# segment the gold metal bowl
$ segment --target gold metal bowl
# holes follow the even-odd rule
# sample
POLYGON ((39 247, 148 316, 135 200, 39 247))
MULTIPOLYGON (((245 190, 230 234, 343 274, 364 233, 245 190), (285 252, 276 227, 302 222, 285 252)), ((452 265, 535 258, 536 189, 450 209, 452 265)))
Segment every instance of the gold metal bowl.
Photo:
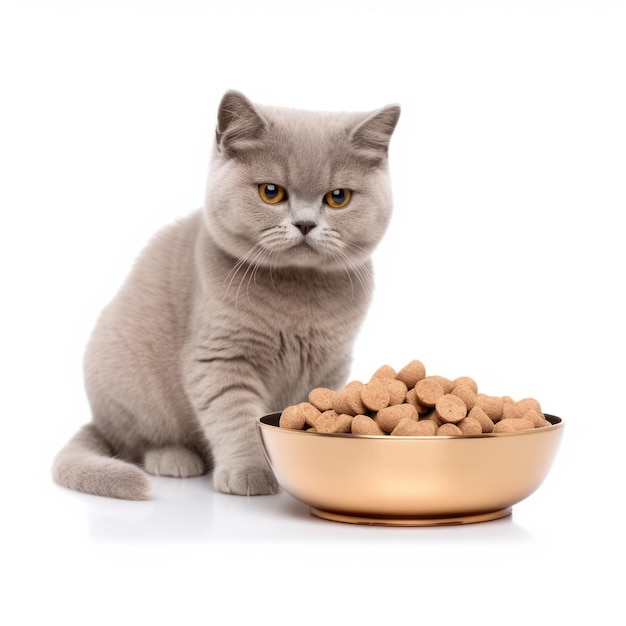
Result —
POLYGON ((280 412, 261 417, 257 425, 265 455, 280 485, 290 495, 309 506, 312 515, 335 521, 365 524, 415 526, 474 523, 501 518, 511 513, 513 505, 526 498, 538 488, 548 474, 562 438, 563 424, 560 418, 549 415, 544 416, 553 425, 532 430, 507 433, 456 436, 410 437, 309 433, 279 427, 280 412))

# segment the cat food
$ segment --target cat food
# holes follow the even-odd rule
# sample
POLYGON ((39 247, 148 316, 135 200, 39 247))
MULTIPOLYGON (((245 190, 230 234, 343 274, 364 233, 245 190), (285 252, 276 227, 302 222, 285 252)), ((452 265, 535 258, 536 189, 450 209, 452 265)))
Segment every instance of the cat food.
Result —
POLYGON ((418 414, 416 410, 412 405, 406 403, 389 406, 377 412, 373 419, 380 427, 386 433, 390 434, 402 420, 407 419, 418 421, 418 414))
POLYGON ((357 415, 352 420, 351 427, 351 431, 353 434, 368 435, 382 435, 386 434, 375 421, 371 417, 364 415, 357 415))
POLYGON ((302 429, 306 426, 311 427, 315 427, 317 420, 322 413, 316 407, 309 403, 305 402, 285 408, 281 415, 279 426, 292 429, 302 429))
POLYGON ((484 433, 503 433, 547 427, 552 424, 544 418, 540 403, 535 398, 526 398, 516 401, 509 396, 495 396, 480 392, 476 381, 467 375, 452 379, 438 375, 428 375, 421 361, 413 360, 398 371, 389 365, 379 367, 368 382, 352 381, 341 389, 333 390, 320 387, 310 391, 308 401, 287 407, 281 414, 279 427, 321 433, 350 433, 358 435, 413 436, 445 436, 478 435, 484 433))
POLYGON ((451 394, 446 394, 437 399, 435 406, 435 410, 441 421, 447 423, 457 423, 464 419, 467 415, 467 409, 464 401, 460 398, 451 394))
POLYGON ((426 377, 416 383, 415 388, 417 399, 422 405, 429 407, 434 407, 438 399, 442 397, 445 393, 443 386, 433 377, 426 377))
POLYGON ((360 394, 361 400, 365 407, 371 411, 376 412, 389 406, 390 404, 391 397, 389 392, 382 380, 376 379, 374 378, 360 389, 360 394))
POLYGON ((315 422, 314 431, 322 433, 347 433, 351 432, 353 416, 345 414, 339 414, 333 410, 329 410, 320 414, 315 422))

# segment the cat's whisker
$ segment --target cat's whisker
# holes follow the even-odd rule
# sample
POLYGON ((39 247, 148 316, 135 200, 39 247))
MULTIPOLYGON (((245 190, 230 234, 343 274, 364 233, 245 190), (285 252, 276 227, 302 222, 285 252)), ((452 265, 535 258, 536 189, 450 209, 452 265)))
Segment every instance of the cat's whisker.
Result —
POLYGON ((273 236, 264 236, 262 246, 264 254, 262 257, 257 257, 257 261, 252 275, 255 279, 255 286, 256 284, 256 274, 259 268, 262 265, 266 266, 269 272, 270 281, 275 291, 277 289, 272 272, 277 266, 276 263, 272 263, 272 257, 278 255, 281 250, 272 245, 272 241, 278 241, 278 243, 283 243, 284 239, 284 233, 286 229, 283 227, 275 227, 267 230, 274 230, 273 236))
POLYGON ((364 258, 369 258, 370 252, 364 248, 352 242, 342 239, 339 233, 333 229, 329 229, 325 232, 327 236, 332 243, 343 249, 348 248, 346 251, 352 253, 352 251, 356 251, 358 255, 364 258))
MULTIPOLYGON (((366 282, 371 280, 371 272, 369 268, 365 263, 355 260, 354 256, 349 250, 345 250, 346 257, 345 255, 346 260, 349 260, 351 265, 354 269, 366 282)), ((345 241, 341 241, 342 245, 350 247, 360 251, 366 252, 365 249, 353 243, 345 241)))
POLYGON ((349 246, 365 253, 365 254, 369 254, 367 250, 359 245, 349 241, 344 241, 343 243, 347 246, 349 246))
POLYGON ((287 229, 283 226, 277 226, 275 227, 266 229, 263 233, 263 236, 261 241, 263 246, 267 249, 273 251, 288 249, 293 245, 293 241, 290 241, 287 237, 287 229))
POLYGON ((371 273, 367 267, 354 261, 346 251, 337 248, 332 252, 335 252, 335 258, 339 258, 343 260, 346 267, 344 268, 349 278, 351 284, 353 298, 354 296, 354 285, 352 279, 352 273, 356 278, 361 286, 366 292, 370 292, 370 285, 371 273))
MULTIPOLYGON (((255 247, 255 254, 252 259, 248 263, 246 269, 239 283, 235 298, 235 307, 237 307, 240 292, 247 275, 257 262, 264 254, 264 249, 261 245, 257 244, 255 247)), ((248 286, 249 284, 250 278, 248 281, 248 286)))
POLYGON ((371 285, 372 277, 371 273, 369 269, 366 265, 351 260, 350 262, 361 283, 363 287, 369 290, 371 285))
POLYGON ((262 247, 258 242, 241 258, 237 262, 235 265, 227 275, 224 280, 224 284, 230 276, 230 280, 224 292, 223 299, 225 299, 230 288, 238 273, 241 269, 248 261, 252 255, 256 254, 262 247))
POLYGON ((253 268, 248 281, 246 292, 249 301, 250 297, 249 291, 251 282, 254 282, 254 285, 257 286, 256 277, 259 267, 265 264, 264 262, 269 255, 271 251, 265 248, 263 248, 260 255, 255 258, 253 268))
POLYGON ((224 296, 225 296, 239 270, 250 256, 255 250, 259 246, 256 243, 244 256, 237 260, 235 264, 225 277, 223 282, 224 284, 230 279, 225 291, 224 296))
MULTIPOLYGON (((270 281, 275 292, 277 289, 273 276, 272 271, 274 264, 270 262, 269 265, 269 273, 270 281)), ((275 252, 275 251, 271 249, 267 251, 269 252, 268 257, 271 262, 271 257, 275 252)))
MULTIPOLYGON (((280 226, 265 229, 265 233, 261 241, 256 244, 241 258, 237 262, 226 278, 224 282, 230 277, 224 296, 225 297, 233 283, 240 273, 245 264, 245 270, 240 277, 235 298, 236 305, 245 282, 246 286, 246 294, 249 300, 250 286, 252 282, 256 285, 256 278, 259 268, 263 266, 269 257, 276 252, 275 248, 277 244, 283 244, 284 238, 285 228, 280 226)), ((271 273, 271 263, 270 265, 270 278, 275 289, 276 288, 271 273)))
MULTIPOLYGON (((333 259, 338 259, 342 261, 341 265, 342 265, 345 272, 349 280, 351 288, 352 298, 355 298, 355 293, 354 284, 352 280, 352 276, 350 270, 352 268, 352 264, 350 260, 344 255, 340 249, 333 249, 331 251, 333 259)), ((358 278, 358 274, 354 273, 358 278)))

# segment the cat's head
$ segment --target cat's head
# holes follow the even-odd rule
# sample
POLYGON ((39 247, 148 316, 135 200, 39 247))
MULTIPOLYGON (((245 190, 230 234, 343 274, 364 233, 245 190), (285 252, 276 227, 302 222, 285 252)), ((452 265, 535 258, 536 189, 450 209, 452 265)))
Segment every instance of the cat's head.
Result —
POLYGON ((399 106, 391 105, 369 113, 326 113, 255 105, 239 92, 228 91, 219 106, 215 148, 209 175, 205 212, 207 224, 217 244, 235 258, 247 260, 251 263, 274 267, 305 267, 332 270, 360 264, 368 258, 386 230, 392 212, 392 198, 387 169, 388 144, 400 114, 399 106))

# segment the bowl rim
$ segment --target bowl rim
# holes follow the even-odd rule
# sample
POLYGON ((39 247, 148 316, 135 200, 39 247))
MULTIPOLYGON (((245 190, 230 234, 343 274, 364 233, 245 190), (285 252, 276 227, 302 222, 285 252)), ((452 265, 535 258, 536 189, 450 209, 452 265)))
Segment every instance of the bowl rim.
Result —
POLYGON ((277 429, 285 433, 296 435, 316 436, 337 438, 356 439, 378 439, 396 441, 409 440, 436 440, 459 439, 481 439, 536 435, 561 429, 565 426, 562 418, 544 412, 544 418, 553 425, 538 428, 509 432, 451 435, 441 435, 421 436, 413 435, 403 436, 377 435, 365 435, 349 433, 309 433, 304 430, 281 428, 278 424, 282 411, 266 414, 257 420, 257 428, 277 429))

